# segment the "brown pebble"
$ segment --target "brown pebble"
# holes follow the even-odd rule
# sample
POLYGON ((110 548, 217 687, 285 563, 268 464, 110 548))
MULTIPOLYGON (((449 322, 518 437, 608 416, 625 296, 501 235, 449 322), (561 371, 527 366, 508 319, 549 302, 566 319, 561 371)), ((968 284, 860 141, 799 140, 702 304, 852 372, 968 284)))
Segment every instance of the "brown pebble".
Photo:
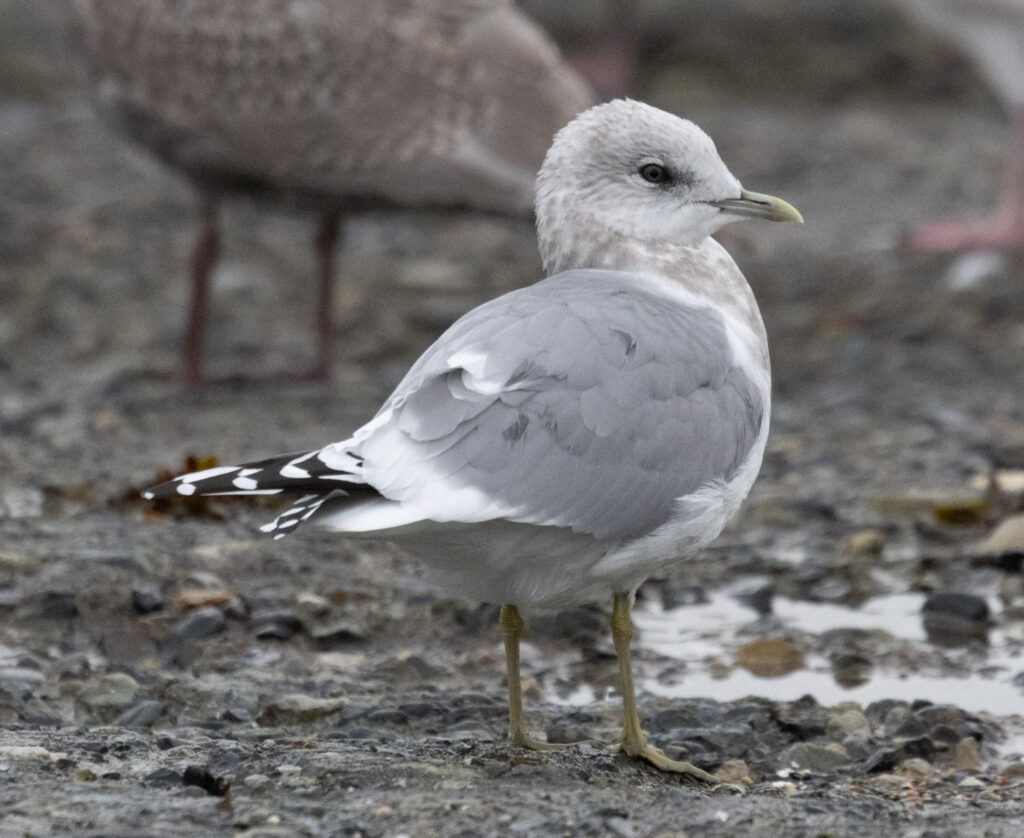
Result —
POLYGON ((804 653, 791 640, 780 638, 767 638, 754 641, 741 646, 735 653, 735 663, 758 677, 780 677, 803 667, 805 662, 804 653))

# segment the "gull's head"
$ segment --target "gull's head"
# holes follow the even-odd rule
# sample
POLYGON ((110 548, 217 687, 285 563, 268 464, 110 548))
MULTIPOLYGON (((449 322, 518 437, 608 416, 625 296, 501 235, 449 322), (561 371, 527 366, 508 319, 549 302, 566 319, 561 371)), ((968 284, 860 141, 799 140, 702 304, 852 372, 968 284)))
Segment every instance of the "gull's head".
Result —
POLYGON ((632 240, 660 244, 695 245, 726 224, 744 217, 781 221, 803 221, 799 213, 786 202, 773 197, 745 191, 720 158, 712 139, 692 122, 633 100, 616 100, 584 111, 557 134, 538 175, 536 208, 541 249, 547 264, 555 251, 575 245, 559 241, 560 236, 579 237, 585 228, 600 236, 602 231, 632 240))

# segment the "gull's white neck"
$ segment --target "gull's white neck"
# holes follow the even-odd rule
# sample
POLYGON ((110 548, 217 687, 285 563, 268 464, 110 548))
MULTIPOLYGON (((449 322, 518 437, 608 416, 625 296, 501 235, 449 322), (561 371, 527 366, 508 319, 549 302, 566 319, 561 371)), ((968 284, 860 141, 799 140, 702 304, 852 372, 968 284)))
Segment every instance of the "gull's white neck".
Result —
POLYGON ((692 243, 684 244, 650 241, 623 235, 589 219, 577 218, 552 235, 547 223, 538 224, 539 247, 546 271, 549 276, 571 269, 592 269, 615 270, 657 277, 689 299, 700 299, 728 312, 732 319, 750 330, 750 336, 759 353, 762 346, 767 360, 767 339, 758 307, 751 288, 727 251, 709 235, 692 243), (580 229, 586 229, 586 235, 572 235, 580 229))

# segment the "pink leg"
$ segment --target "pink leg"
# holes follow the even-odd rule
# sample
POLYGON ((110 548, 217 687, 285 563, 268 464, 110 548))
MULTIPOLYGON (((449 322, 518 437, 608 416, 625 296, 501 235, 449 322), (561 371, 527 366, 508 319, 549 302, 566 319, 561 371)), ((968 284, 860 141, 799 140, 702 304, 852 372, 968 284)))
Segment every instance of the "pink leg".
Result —
POLYGON ((183 359, 183 373, 186 385, 192 389, 204 383, 203 365, 204 338, 208 314, 208 303, 211 272, 218 256, 220 243, 218 226, 219 200, 211 195, 205 195, 200 210, 199 228, 191 259, 192 279, 188 326, 183 359))
POLYGON ((940 221, 919 226, 913 229, 907 237, 907 244, 916 249, 934 251, 993 249, 1024 249, 1024 106, 1015 112, 1013 138, 1009 151, 999 204, 995 213, 984 219, 969 221, 940 221))
POLYGON ((318 300, 316 318, 318 341, 316 360, 309 377, 316 380, 324 380, 329 378, 333 367, 334 351, 333 316, 334 301, 335 259, 340 234, 342 218, 340 210, 332 209, 323 214, 315 242, 318 262, 318 300))

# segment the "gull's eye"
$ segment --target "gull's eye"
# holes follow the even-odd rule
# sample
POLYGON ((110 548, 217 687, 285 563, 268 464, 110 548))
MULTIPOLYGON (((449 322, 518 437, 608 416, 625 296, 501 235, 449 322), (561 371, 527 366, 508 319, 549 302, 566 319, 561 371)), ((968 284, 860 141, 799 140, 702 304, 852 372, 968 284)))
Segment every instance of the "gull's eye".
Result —
POLYGON ((656 163, 646 163, 639 170, 640 176, 647 182, 656 185, 666 184, 670 179, 668 171, 664 166, 656 163))

